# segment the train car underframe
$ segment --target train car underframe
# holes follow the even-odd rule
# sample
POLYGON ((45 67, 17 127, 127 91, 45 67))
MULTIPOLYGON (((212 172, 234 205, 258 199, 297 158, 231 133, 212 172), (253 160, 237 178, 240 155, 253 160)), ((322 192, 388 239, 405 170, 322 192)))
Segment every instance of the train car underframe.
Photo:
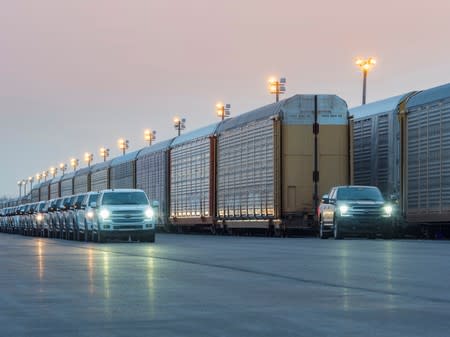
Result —
POLYGON ((165 231, 182 233, 187 232, 209 232, 213 234, 234 235, 254 235, 275 236, 282 237, 304 235, 315 235, 317 231, 313 217, 309 214, 289 214, 281 219, 272 218, 250 219, 218 219, 211 217, 189 218, 184 218, 172 217, 168 223, 164 228, 165 231))

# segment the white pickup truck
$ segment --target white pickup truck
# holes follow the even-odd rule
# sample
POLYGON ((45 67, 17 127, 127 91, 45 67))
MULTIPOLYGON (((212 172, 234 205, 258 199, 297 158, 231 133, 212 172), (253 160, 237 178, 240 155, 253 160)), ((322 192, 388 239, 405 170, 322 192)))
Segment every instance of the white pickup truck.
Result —
POLYGON ((133 189, 109 189, 100 191, 96 202, 91 204, 92 210, 92 227, 93 239, 98 242, 104 242, 108 239, 133 240, 148 242, 155 242, 155 211, 152 207, 158 207, 157 203, 151 206, 147 196, 143 190, 133 189))

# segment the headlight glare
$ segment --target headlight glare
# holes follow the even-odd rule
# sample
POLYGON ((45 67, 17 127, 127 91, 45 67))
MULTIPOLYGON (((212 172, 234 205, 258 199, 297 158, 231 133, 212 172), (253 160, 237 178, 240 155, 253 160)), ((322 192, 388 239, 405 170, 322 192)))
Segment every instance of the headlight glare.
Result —
POLYGON ((393 207, 390 205, 386 205, 382 208, 384 209, 384 213, 385 215, 390 217, 391 216, 393 211, 393 207))
POLYGON ((86 217, 89 219, 92 219, 94 216, 94 212, 93 211, 89 211, 86 213, 86 217))
POLYGON ((100 211, 100 215, 104 220, 108 218, 109 218, 110 214, 110 213, 107 209, 103 209, 100 211))
POLYGON ((341 205, 339 208, 341 216, 342 215, 346 215, 349 209, 350 208, 346 205, 341 205))
POLYGON ((145 210, 145 214, 146 218, 153 218, 154 212, 152 208, 149 208, 145 210))

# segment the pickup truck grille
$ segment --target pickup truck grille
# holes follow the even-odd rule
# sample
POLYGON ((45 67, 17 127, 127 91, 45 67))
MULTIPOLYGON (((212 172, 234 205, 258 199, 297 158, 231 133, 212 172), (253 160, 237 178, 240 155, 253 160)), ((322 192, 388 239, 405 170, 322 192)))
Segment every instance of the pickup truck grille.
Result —
POLYGON ((142 224, 144 221, 144 214, 142 210, 116 210, 112 212, 111 216, 111 220, 113 225, 116 224, 125 225, 129 224, 132 225, 138 223, 142 224))
POLYGON ((378 205, 352 205, 349 210, 349 214, 351 214, 357 216, 378 216, 382 214, 382 210, 384 209, 378 205))

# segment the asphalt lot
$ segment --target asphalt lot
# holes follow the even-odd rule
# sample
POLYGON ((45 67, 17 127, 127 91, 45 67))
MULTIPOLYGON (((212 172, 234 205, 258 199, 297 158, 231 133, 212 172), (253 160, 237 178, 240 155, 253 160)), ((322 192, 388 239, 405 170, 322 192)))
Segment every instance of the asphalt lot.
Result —
POLYGON ((81 243, 52 239, 33 238, 0 233, 0 336, 272 336, 450 336, 450 241, 378 240, 355 239, 338 241, 309 238, 272 238, 158 234, 156 243, 81 243))

